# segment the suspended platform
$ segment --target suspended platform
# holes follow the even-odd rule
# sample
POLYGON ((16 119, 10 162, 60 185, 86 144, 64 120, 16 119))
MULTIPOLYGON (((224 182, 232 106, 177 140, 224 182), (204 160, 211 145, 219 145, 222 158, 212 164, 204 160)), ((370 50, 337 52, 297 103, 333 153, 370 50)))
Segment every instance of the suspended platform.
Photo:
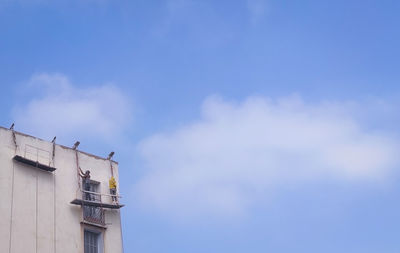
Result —
POLYGON ((13 158, 14 160, 27 165, 32 166, 39 169, 49 172, 52 172, 56 170, 56 168, 40 163, 36 161, 31 160, 21 156, 17 155, 16 154, 13 158))
POLYGON ((79 199, 75 199, 69 203, 83 206, 89 206, 105 208, 114 209, 119 209, 123 207, 125 205, 117 204, 111 204, 94 201, 85 200, 79 199))

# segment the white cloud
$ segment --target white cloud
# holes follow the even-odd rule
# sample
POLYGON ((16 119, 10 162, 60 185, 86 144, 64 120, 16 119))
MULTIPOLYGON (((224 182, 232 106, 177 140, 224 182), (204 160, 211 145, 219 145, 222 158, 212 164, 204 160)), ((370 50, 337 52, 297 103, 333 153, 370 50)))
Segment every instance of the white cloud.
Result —
POLYGON ((16 106, 13 112, 17 129, 45 138, 50 138, 55 135, 64 137, 71 136, 78 138, 86 136, 98 138, 100 140, 109 141, 113 138, 118 137, 127 126, 131 119, 131 107, 129 99, 123 93, 120 89, 112 85, 93 86, 88 88, 80 88, 72 84, 67 77, 61 74, 39 74, 33 76, 26 85, 26 89, 31 90, 35 95, 26 103, 16 106))
POLYGON ((138 147, 146 165, 146 174, 136 186, 135 191, 145 207, 151 207, 167 215, 189 217, 206 214, 214 217, 239 216, 246 213, 247 209, 257 202, 263 202, 267 196, 285 185, 294 185, 321 180, 334 180, 340 183, 363 182, 374 182, 383 179, 398 162, 397 156, 398 146, 395 140, 387 134, 378 133, 363 127, 363 123, 352 113, 351 103, 325 103, 310 105, 304 103, 298 96, 275 100, 257 97, 250 97, 240 104, 226 101, 212 96, 203 103, 201 120, 182 127, 171 133, 160 133, 145 139, 138 147))

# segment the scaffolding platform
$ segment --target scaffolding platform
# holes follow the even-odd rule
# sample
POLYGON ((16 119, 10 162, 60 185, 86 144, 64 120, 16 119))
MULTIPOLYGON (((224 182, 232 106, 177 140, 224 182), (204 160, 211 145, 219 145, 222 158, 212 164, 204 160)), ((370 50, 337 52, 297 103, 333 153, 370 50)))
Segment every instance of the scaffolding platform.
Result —
POLYGON ((14 160, 27 165, 32 166, 39 169, 49 172, 52 172, 56 170, 56 168, 40 163, 36 161, 31 160, 21 156, 17 155, 16 154, 13 158, 14 160))
POLYGON ((111 204, 94 201, 85 200, 79 199, 75 199, 69 203, 82 206, 89 206, 105 208, 114 209, 119 209, 123 207, 125 205, 117 204, 111 204))

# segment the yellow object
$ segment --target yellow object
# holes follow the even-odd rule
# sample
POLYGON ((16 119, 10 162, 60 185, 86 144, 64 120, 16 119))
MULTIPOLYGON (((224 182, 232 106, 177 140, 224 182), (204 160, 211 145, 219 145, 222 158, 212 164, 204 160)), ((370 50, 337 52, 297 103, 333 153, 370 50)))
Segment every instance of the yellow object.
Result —
POLYGON ((114 177, 111 177, 109 181, 109 188, 112 189, 116 189, 116 181, 114 177))

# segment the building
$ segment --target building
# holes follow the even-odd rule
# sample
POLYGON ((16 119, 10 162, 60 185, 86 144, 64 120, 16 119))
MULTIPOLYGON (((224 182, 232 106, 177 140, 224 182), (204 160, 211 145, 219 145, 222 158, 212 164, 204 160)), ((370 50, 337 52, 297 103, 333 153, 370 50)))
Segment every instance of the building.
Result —
POLYGON ((118 163, 111 160, 112 154, 106 159, 77 150, 78 143, 71 148, 37 138, 9 129, 0 127, 0 191, 1 195, 0 214, 0 253, 122 253, 123 249, 120 211, 121 205, 115 195, 110 195, 109 186, 109 180, 113 174, 116 181, 118 190, 118 163), (83 171, 90 170, 90 180, 84 181, 79 175, 79 166, 83 171))

